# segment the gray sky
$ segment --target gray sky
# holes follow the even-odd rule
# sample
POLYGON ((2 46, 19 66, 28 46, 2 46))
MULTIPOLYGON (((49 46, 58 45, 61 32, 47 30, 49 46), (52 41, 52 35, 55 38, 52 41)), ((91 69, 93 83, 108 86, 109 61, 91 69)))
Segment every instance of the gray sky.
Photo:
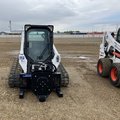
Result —
POLYGON ((95 30, 99 30, 99 31, 108 29, 110 30, 114 29, 115 31, 116 27, 120 24, 120 0, 62 0, 13 0, 0 0, 0 31, 9 30, 9 25, 8 23, 10 19, 12 22, 12 29, 15 30, 22 29, 22 26, 27 23, 32 24, 53 24, 55 27, 55 31, 60 30, 60 31, 69 30, 79 30, 88 31, 95 30))

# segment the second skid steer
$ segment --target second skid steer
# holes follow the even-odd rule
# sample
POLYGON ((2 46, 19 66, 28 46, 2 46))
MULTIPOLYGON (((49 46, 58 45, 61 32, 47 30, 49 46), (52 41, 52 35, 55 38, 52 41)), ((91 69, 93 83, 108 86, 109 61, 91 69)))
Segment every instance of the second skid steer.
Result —
POLYGON ((100 46, 99 59, 97 65, 97 70, 99 75, 103 77, 109 77, 109 79, 112 85, 116 87, 120 87, 120 28, 117 33, 117 35, 115 39, 113 32, 112 34, 108 32, 104 35, 102 42, 100 46))

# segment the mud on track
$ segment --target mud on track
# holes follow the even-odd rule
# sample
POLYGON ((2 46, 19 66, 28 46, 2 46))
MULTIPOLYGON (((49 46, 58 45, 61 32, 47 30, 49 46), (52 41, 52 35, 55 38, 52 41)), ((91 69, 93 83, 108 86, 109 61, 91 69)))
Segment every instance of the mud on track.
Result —
POLYGON ((30 92, 27 92, 24 99, 20 100, 18 97, 18 89, 10 89, 7 84, 7 79, 12 61, 14 56, 18 54, 20 42, 18 38, 11 39, 7 38, 1 39, 0 37, 0 120, 28 120, 26 119, 33 120, 89 120, 119 120, 120 110, 120 89, 115 88, 110 84, 108 79, 99 77, 96 72, 96 64, 98 57, 98 53, 99 49, 100 39, 90 38, 77 38, 71 39, 63 38, 65 39, 60 38, 55 40, 56 46, 60 53, 62 57, 62 61, 70 76, 70 83, 68 88, 61 88, 64 94, 64 98, 58 98, 54 92, 50 95, 45 103, 39 103, 37 97, 30 92))

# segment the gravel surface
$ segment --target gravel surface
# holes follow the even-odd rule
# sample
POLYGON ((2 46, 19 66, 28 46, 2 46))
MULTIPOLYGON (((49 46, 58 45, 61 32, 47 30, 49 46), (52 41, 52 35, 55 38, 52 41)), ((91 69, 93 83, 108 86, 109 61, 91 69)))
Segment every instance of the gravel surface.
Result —
POLYGON ((66 88, 61 88, 64 94, 64 98, 59 98, 55 93, 51 93, 46 102, 40 103, 34 94, 28 91, 25 95, 24 99, 20 100, 18 96, 18 89, 12 89, 8 87, 7 80, 10 69, 13 59, 13 57, 17 55, 19 51, 20 42, 18 38, 11 39, 7 38, 0 38, 0 76, 0 120, 120 120, 120 103, 118 102, 120 99, 120 89, 113 87, 110 83, 108 78, 102 78, 97 75, 96 69, 96 65, 98 58, 100 38, 73 38, 75 39, 69 38, 56 38, 55 41, 56 46, 60 53, 62 57, 62 61, 65 67, 69 74, 70 78, 70 85, 66 88))

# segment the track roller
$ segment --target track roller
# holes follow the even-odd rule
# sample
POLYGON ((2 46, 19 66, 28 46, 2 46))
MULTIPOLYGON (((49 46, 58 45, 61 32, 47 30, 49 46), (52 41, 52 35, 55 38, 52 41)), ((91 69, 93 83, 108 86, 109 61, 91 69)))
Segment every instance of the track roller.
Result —
POLYGON ((69 76, 66 70, 62 64, 61 62, 58 68, 58 70, 61 74, 61 86, 63 87, 67 87, 69 83, 69 76))

